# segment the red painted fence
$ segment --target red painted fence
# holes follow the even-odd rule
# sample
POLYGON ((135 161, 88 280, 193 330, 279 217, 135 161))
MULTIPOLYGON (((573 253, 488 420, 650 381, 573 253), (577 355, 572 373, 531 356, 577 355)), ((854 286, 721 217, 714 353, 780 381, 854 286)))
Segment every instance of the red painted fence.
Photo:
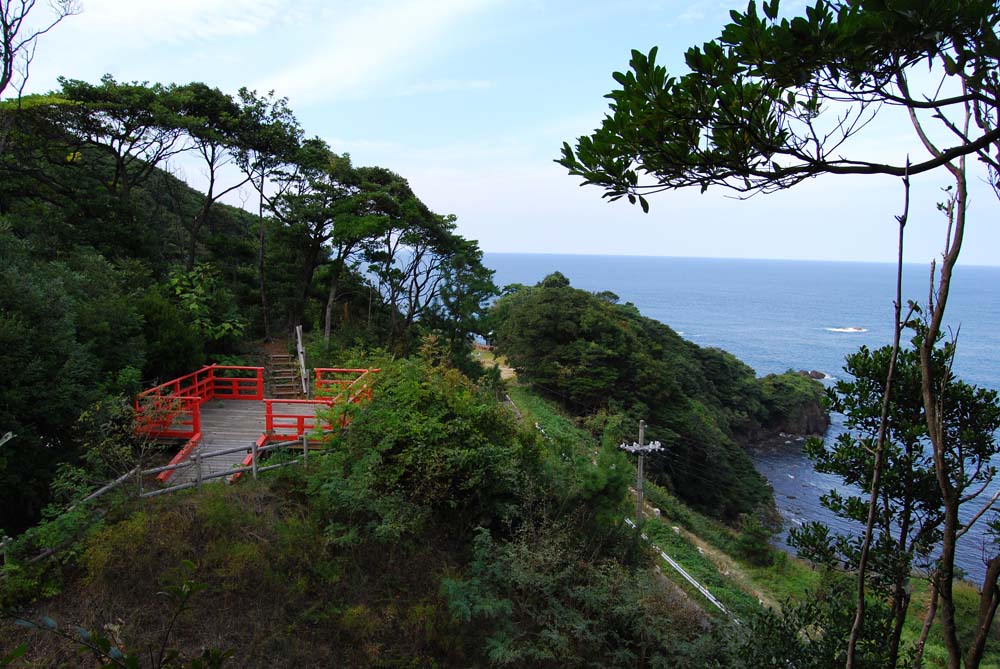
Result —
POLYGON ((380 371, 380 369, 315 368, 314 373, 314 391, 316 395, 329 397, 335 402, 341 402, 356 403, 364 399, 370 400, 372 396, 371 385, 371 375, 380 371))
MULTIPOLYGON (((302 400, 292 399, 265 399, 265 432, 272 440, 283 439, 293 440, 320 426, 321 421, 316 415, 315 411, 322 407, 331 407, 335 402, 330 399, 302 400), (299 406, 307 405, 314 408, 310 415, 304 415, 286 410, 282 411, 282 405, 299 406)), ((327 424, 326 429, 331 428, 327 424)))
POLYGON ((263 400, 264 368, 257 367, 209 365, 189 374, 156 386, 139 394, 135 402, 136 415, 140 431, 152 436, 190 439, 201 432, 200 408, 203 403, 212 399, 241 400, 263 400), (248 376, 235 376, 233 372, 248 374, 248 376))
MULTIPOLYGON (((372 399, 371 376, 380 369, 315 368, 315 400, 264 399, 264 368, 257 367, 209 365, 189 374, 156 386, 139 394, 135 403, 139 431, 152 436, 185 439, 186 443, 170 464, 176 464, 186 459, 202 438, 200 406, 211 399, 264 401, 265 405, 265 432, 258 440, 259 446, 274 441, 293 441, 316 429, 332 429, 332 424, 323 422, 315 413, 316 409, 341 404, 355 404, 372 399), (281 409, 282 405, 309 405, 316 408, 306 415, 281 409)), ((338 420, 342 428, 350 422, 350 415, 344 412, 338 420)), ((160 473, 159 479, 164 482, 173 474, 174 469, 160 473)), ((252 455, 248 455, 243 466, 249 466, 252 455)))

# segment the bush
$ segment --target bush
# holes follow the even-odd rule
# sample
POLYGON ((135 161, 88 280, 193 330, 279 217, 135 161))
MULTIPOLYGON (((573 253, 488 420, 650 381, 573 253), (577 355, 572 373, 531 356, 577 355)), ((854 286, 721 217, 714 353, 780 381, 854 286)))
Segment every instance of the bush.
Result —
POLYGON ((497 666, 566 667, 600 666, 605 667, 709 667, 722 658, 709 642, 705 615, 655 570, 631 574, 615 560, 583 561, 570 523, 553 521, 523 528, 511 541, 495 542, 485 529, 477 534, 471 568, 466 578, 444 580, 441 589, 455 618, 466 623, 476 636, 470 641, 483 648, 490 663, 497 666))
POLYGON ((328 520, 331 536, 350 542, 365 534, 388 540, 419 534, 430 520, 436 520, 459 536, 470 527, 499 525, 517 513, 520 492, 538 459, 534 436, 521 431, 508 411, 457 371, 415 359, 396 362, 377 375, 374 399, 356 417, 330 454, 326 456, 310 479, 310 490, 328 520))

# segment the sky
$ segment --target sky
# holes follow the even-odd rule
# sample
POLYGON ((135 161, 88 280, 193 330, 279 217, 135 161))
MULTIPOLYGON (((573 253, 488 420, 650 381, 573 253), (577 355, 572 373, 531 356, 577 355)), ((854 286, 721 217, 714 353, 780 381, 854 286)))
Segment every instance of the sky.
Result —
MULTIPOLYGON (((39 42, 26 92, 44 92, 58 88, 57 76, 96 82, 107 72, 119 80, 179 83, 201 81, 233 94, 242 86, 287 97, 306 135, 323 137, 336 152, 350 153, 354 165, 380 165, 407 177, 416 194, 436 213, 457 215, 458 232, 489 252, 600 254, 892 262, 896 254, 897 216, 904 198, 899 180, 891 177, 821 177, 784 192, 739 200, 724 191, 679 190, 653 196, 649 215, 624 201, 608 204, 597 187, 584 187, 555 162, 563 142, 591 132, 606 114, 613 71, 626 69, 631 49, 659 48, 659 61, 672 73, 682 74, 685 49, 714 38, 743 1, 623 0, 130 0, 81 0, 82 13, 68 18, 39 42)), ((914 178, 906 247, 907 262, 929 263, 944 246, 945 222, 935 207, 948 180, 940 174, 914 178)), ((973 166, 970 208, 963 263, 996 266, 1000 232, 997 199, 973 166)), ((901 163, 909 152, 919 155, 917 142, 904 119, 896 118, 868 133, 862 150, 901 163)), ((195 186, 200 179, 197 168, 176 168, 195 186)), ((785 2, 782 10, 793 11, 802 3, 785 2)))

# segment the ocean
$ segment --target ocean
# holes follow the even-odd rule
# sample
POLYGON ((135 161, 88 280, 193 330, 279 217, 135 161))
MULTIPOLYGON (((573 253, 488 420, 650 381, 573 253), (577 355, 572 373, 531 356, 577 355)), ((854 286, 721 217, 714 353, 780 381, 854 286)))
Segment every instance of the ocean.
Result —
MULTIPOLYGON (((514 283, 533 285, 555 270, 565 275, 574 287, 592 291, 613 291, 623 302, 633 302, 644 315, 667 324, 694 343, 727 350, 755 369, 758 375, 795 370, 817 370, 827 375, 827 385, 843 373, 844 357, 863 345, 874 348, 891 343, 896 267, 890 264, 805 261, 486 253, 484 263, 496 271, 494 279, 498 286, 514 283)), ((996 352, 1000 337, 1000 267, 958 266, 955 271, 945 322, 958 340, 954 370, 965 382, 1000 391, 1000 357, 996 352)), ((844 533, 858 530, 822 508, 818 497, 833 488, 844 490, 836 477, 816 473, 794 442, 788 449, 753 453, 756 468, 771 482, 786 528, 776 539, 783 547, 788 528, 817 519, 844 533)), ((957 563, 975 581, 984 575, 983 552, 985 522, 981 523, 962 540, 957 563)), ((902 299, 927 303, 929 266, 905 265, 902 299)), ((826 439, 831 440, 844 431, 842 417, 834 415, 826 439)), ((983 500, 1000 488, 999 479, 984 493, 983 500)))

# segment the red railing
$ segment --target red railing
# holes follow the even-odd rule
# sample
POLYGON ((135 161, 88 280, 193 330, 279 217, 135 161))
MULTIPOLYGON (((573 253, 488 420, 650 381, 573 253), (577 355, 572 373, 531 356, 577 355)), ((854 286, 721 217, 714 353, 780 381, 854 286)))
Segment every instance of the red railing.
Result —
MULTIPOLYGON (((295 399, 265 399, 265 434, 274 440, 291 439, 297 439, 307 432, 320 426, 322 422, 315 411, 322 407, 329 408, 335 403, 332 399, 301 400, 295 399), (290 405, 294 407, 309 406, 313 407, 313 411, 309 414, 301 414, 287 411, 276 410, 274 405, 290 405)), ((326 429, 330 429, 331 425, 324 423, 326 429)))
MULTIPOLYGON (((168 464, 172 466, 183 462, 191 453, 201 440, 202 436, 199 431, 189 439, 181 449, 168 464)), ((158 482, 164 483, 170 479, 176 471, 176 469, 169 469, 160 473, 157 477, 158 482)))
MULTIPOLYGON (((210 365, 140 393, 135 404, 140 431, 155 436, 187 439, 186 443, 170 463, 177 464, 187 458, 202 438, 200 406, 210 399, 241 400, 256 400, 265 402, 265 434, 258 439, 258 445, 281 441, 294 441, 311 431, 319 429, 332 430, 333 424, 315 415, 318 409, 331 407, 337 404, 355 404, 372 398, 371 375, 380 369, 315 368, 315 391, 322 397, 311 400, 283 399, 264 399, 264 368, 256 367, 210 365), (309 405, 313 410, 305 415, 282 408, 283 404, 298 407, 309 405), (253 373, 248 376, 233 376, 226 372, 253 373)), ((337 421, 341 428, 350 423, 350 414, 342 413, 337 421)), ((162 481, 167 480, 175 470, 170 470, 157 477, 162 481)), ((253 455, 248 455, 243 465, 248 467, 253 455)))
POLYGON ((213 399, 242 400, 263 400, 263 367, 209 365, 189 374, 156 386, 139 394, 134 404, 140 431, 154 436, 189 439, 201 432, 200 407, 204 402, 213 399), (226 372, 246 373, 251 371, 253 376, 233 376, 226 372))
POLYGON ((371 375, 380 371, 379 369, 315 368, 314 373, 314 391, 317 395, 330 397, 335 403, 356 403, 364 399, 369 401, 372 397, 371 382, 371 375))

